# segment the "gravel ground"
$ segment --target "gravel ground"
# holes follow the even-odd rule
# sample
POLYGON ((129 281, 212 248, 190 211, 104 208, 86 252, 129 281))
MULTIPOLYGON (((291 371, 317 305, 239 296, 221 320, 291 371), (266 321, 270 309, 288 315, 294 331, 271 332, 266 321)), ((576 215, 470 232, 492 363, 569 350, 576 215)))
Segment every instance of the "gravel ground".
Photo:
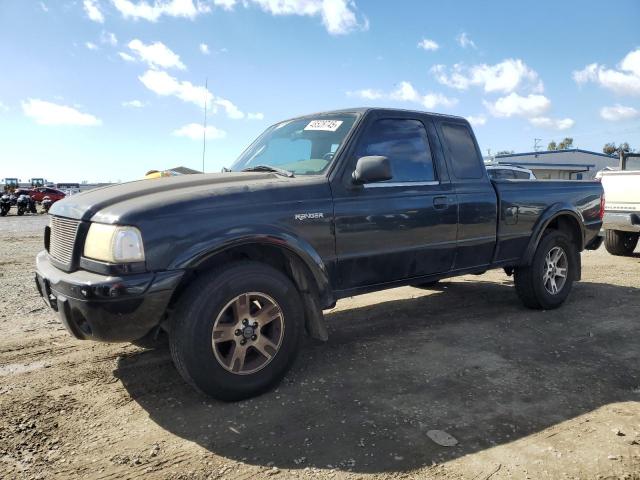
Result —
POLYGON ((295 366, 277 390, 247 401, 225 404, 203 397, 185 386, 173 367, 167 349, 145 350, 126 344, 103 344, 73 340, 39 298, 33 283, 34 256, 41 247, 46 216, 0 217, 0 478, 168 478, 394 478, 475 479, 640 478, 640 254, 627 258, 612 257, 604 250, 583 253, 583 281, 575 285, 567 304, 555 311, 538 312, 521 307, 509 278, 500 271, 446 281, 434 290, 401 288, 343 300, 327 316, 331 337, 326 345, 306 342, 295 366), (441 429, 459 440, 456 446, 439 446, 426 433, 441 429))

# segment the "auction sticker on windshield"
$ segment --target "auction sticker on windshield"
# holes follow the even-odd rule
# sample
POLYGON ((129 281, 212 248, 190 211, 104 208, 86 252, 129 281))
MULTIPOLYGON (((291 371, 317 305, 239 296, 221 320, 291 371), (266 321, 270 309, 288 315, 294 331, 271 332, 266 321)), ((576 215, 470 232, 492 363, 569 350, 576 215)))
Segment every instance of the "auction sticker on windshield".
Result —
POLYGON ((303 129, 309 131, 309 130, 318 131, 326 131, 335 132, 341 125, 344 122, 340 120, 313 120, 303 129))

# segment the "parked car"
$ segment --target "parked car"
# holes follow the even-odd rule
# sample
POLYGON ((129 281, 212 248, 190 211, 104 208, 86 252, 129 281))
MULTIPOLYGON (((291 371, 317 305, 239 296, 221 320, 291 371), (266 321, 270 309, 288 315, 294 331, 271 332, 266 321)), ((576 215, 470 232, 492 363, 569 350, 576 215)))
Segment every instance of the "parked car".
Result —
POLYGON ((31 196, 36 202, 41 203, 45 197, 49 197, 52 203, 54 203, 66 197, 65 193, 57 189, 49 187, 38 187, 31 190, 30 193, 31 196))
POLYGON ((229 401, 262 393, 280 380, 296 357, 303 328, 315 339, 328 339, 322 311, 333 307, 340 298, 403 285, 425 285, 443 278, 500 268, 515 276, 516 292, 526 307, 537 309, 559 308, 582 273, 580 251, 588 248, 602 226, 603 192, 599 182, 489 180, 471 127, 464 118, 390 109, 359 109, 321 113, 287 120, 268 128, 238 159, 227 173, 192 175, 133 182, 78 194, 53 204, 43 252, 36 257, 37 289, 71 334, 78 338, 117 342, 142 340, 160 329, 167 330, 174 364, 185 380, 202 392, 229 401))
POLYGON ((491 164, 485 166, 488 174, 491 179, 514 179, 535 180, 536 178, 532 171, 523 167, 506 164, 491 164))
POLYGON ((640 235, 640 154, 624 154, 621 158, 620 170, 603 171, 600 175, 606 198, 603 226, 605 233, 605 247, 610 254, 621 256, 631 256, 636 248, 640 235))

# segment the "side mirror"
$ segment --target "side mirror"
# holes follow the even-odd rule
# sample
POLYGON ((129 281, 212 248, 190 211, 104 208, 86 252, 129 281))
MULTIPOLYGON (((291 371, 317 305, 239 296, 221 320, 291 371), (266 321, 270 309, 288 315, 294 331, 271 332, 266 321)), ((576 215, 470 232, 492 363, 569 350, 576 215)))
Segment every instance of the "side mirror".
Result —
POLYGON ((352 182, 359 185, 369 183, 380 182, 392 179, 391 167, 388 158, 384 156, 366 156, 358 159, 355 170, 352 175, 352 182))

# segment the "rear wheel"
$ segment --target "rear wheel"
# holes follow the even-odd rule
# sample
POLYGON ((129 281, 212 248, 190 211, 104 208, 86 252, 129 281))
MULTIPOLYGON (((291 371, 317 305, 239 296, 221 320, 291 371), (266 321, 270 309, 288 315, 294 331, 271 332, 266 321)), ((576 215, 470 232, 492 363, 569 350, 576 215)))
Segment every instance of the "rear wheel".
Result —
POLYGON ((22 216, 25 212, 24 208, 19 207, 17 210, 17 215, 22 216))
POLYGON ((291 366, 299 348, 304 315, 299 294, 292 281, 281 272, 269 266, 255 262, 235 263, 206 275, 194 282, 176 307, 177 316, 173 320, 170 333, 170 348, 175 365, 185 380, 197 389, 218 399, 229 401, 250 397, 262 393, 277 383, 291 366))
POLYGON ((605 230, 605 248, 610 254, 618 256, 631 256, 637 245, 640 234, 636 233, 613 230, 605 230))
POLYGON ((551 309, 559 307, 565 300, 570 292, 577 270, 579 260, 577 248, 564 233, 557 231, 552 231, 543 237, 538 246, 533 258, 532 263, 528 266, 515 268, 515 284, 517 293, 524 305, 533 309, 551 309))

